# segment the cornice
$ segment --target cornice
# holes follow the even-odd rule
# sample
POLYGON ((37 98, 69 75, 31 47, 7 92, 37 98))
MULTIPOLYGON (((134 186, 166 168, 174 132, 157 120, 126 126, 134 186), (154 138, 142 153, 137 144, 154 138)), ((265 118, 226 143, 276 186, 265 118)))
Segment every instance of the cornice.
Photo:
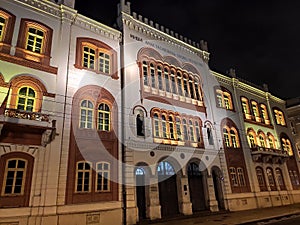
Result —
POLYGON ((77 10, 74 9, 61 4, 59 5, 47 0, 11 0, 18 4, 22 4, 26 7, 34 10, 43 14, 47 14, 55 18, 67 23, 73 23, 80 27, 95 33, 111 39, 121 41, 121 32, 115 29, 109 27, 96 21, 77 13, 77 10))
MULTIPOLYGON (((154 39, 168 43, 178 48, 180 48, 191 53, 196 55, 203 59, 207 64, 209 60, 209 52, 200 49, 196 47, 196 43, 189 40, 185 38, 184 37, 185 41, 179 39, 171 35, 172 34, 174 35, 173 31, 169 31, 166 27, 166 32, 159 30, 159 26, 157 23, 155 28, 152 21, 148 22, 151 24, 144 23, 146 22, 141 21, 142 19, 137 19, 130 15, 126 13, 122 12, 122 14, 123 24, 127 26, 129 29, 137 31, 149 37, 149 39, 154 39)), ((146 20, 147 22, 147 17, 143 19, 146 20)), ((174 34, 177 35, 178 37, 178 34, 174 34)), ((181 38, 183 39, 182 35, 181 38)))
POLYGON ((82 15, 78 14, 74 22, 75 22, 76 25, 80 27, 88 30, 110 39, 121 41, 122 35, 123 34, 119 31, 89 18, 82 15))

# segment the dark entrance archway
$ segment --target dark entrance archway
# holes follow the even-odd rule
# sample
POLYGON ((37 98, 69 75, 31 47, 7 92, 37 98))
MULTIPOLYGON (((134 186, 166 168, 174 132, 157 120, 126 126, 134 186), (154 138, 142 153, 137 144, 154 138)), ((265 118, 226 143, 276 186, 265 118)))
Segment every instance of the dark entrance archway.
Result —
POLYGON ((192 208, 193 212, 201 211, 207 209, 206 198, 205 196, 207 192, 206 189, 207 188, 206 181, 206 176, 205 171, 200 171, 199 164, 195 163, 196 162, 191 162, 188 166, 187 173, 188 171, 188 178, 190 195, 190 199, 192 204, 192 208))
POLYGON ((214 166, 212 169, 212 175, 214 186, 215 196, 218 203, 219 210, 224 210, 225 208, 224 196, 223 194, 222 181, 223 177, 221 171, 218 167, 214 166))
POLYGON ((146 202, 145 177, 145 172, 143 168, 138 167, 135 172, 136 178, 136 189, 137 205, 140 219, 146 219, 146 202))
POLYGON ((161 208, 161 213, 162 217, 167 217, 179 214, 178 198, 177 193, 177 189, 176 174, 174 169, 172 165, 165 161, 161 161, 163 162, 160 162, 157 168, 158 177, 159 185, 159 197, 161 208))

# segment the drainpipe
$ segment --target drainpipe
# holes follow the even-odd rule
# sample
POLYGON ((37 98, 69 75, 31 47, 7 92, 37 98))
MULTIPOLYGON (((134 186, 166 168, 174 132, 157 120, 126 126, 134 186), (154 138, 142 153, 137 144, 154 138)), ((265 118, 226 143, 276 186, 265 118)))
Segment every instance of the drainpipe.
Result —
POLYGON ((126 213, 127 207, 127 202, 126 187, 125 168, 126 170, 125 153, 125 147, 124 143, 125 139, 125 125, 124 121, 125 117, 125 97, 124 88, 125 84, 124 79, 125 79, 124 66, 124 38, 122 33, 121 37, 120 46, 120 64, 121 70, 120 68, 121 88, 121 144, 122 164, 122 197, 123 203, 122 207, 123 211, 123 225, 127 225, 127 211, 126 213))

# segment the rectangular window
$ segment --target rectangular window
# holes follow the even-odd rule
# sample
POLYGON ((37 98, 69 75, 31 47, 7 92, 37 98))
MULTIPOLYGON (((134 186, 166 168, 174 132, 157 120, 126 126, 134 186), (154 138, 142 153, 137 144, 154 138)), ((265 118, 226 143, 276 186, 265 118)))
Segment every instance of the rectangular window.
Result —
POLYGON ((237 177, 236 170, 234 167, 230 167, 229 169, 230 173, 230 175, 233 187, 234 186, 238 186, 238 181, 237 177))
POLYGON ((25 178, 26 171, 27 165, 27 161, 18 159, 7 160, 5 171, 5 175, 4 186, 2 195, 20 195, 24 194, 25 178))
POLYGON ((239 181, 240 186, 246 186, 244 175, 243 169, 241 168, 237 168, 238 179, 239 181))
POLYGON ((89 163, 85 162, 78 162, 77 165, 77 171, 76 188, 76 192, 88 192, 90 191, 91 173, 91 166, 89 163))
POLYGON ((44 38, 44 33, 43 31, 33 27, 29 27, 28 29, 26 45, 26 50, 27 50, 38 53, 42 53, 43 42, 44 38))
POLYGON ((2 41, 4 36, 5 24, 6 21, 4 17, 0 16, 0 41, 2 41))
POLYGON ((99 54, 99 71, 105 73, 109 74, 110 72, 110 56, 108 54, 101 52, 99 54))
POLYGON ((83 57, 82 61, 83 59, 82 65, 83 63, 83 67, 91 69, 95 69, 95 50, 86 46, 84 46, 83 49, 83 57))
POLYGON ((102 162, 97 164, 97 171, 96 186, 96 190, 100 192, 105 191, 109 191, 110 189, 109 180, 110 182, 110 164, 108 163, 102 162))

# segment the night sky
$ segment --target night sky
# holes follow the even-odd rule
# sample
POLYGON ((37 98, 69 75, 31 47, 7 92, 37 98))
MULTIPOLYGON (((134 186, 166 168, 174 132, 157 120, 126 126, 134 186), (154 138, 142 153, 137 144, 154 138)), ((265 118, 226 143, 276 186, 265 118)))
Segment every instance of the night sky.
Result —
MULTIPOLYGON (((212 70, 225 74, 230 68, 234 68, 238 77, 245 79, 258 85, 268 84, 270 93, 280 98, 286 99, 300 96, 300 70, 300 1, 294 0, 281 1, 277 0, 253 0, 249 1, 241 0, 169 0, 131 0, 131 10, 185 37, 197 42, 201 40, 207 41, 210 54, 210 60, 209 65, 212 70)), ((75 8, 82 14, 110 26, 114 25, 117 15, 117 6, 118 0, 103 1, 99 0, 76 0, 75 8)))

